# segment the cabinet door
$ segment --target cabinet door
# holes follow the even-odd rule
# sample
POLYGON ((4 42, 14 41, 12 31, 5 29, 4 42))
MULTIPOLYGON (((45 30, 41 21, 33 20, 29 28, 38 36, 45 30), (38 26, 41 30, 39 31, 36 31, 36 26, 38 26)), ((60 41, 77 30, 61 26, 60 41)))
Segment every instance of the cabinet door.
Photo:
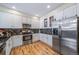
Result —
POLYGON ((45 42, 47 45, 48 40, 47 42, 48 38, 48 34, 45 34, 44 38, 45 36, 45 42))
POLYGON ((22 24, 21 17, 16 15, 11 15, 10 18, 10 23, 11 27, 9 28, 22 28, 22 24))
POLYGON ((76 5, 69 7, 64 10, 64 18, 68 18, 76 15, 76 5))
POLYGON ((45 38, 44 34, 41 34, 41 41, 45 42, 45 38))
POLYGON ((54 15, 54 17, 57 21, 58 20, 62 19, 63 17, 63 11, 61 11, 59 12, 54 15))
POLYGON ((52 47, 52 35, 48 35, 47 42, 48 45, 52 47))
POLYGON ((7 20, 8 14, 7 13, 1 12, 0 13, 0 28, 5 28, 10 27, 8 19, 7 20))
POLYGON ((40 40, 45 43, 46 42, 45 35, 41 33, 40 34, 40 40))
POLYGON ((42 19, 40 19, 40 28, 44 28, 44 20, 42 19))
POLYGON ((20 16, 8 13, 0 12, 0 28, 22 28, 22 24, 21 21, 22 23, 21 18, 20 16))
POLYGON ((13 47, 15 47, 19 46, 23 44, 22 37, 23 36, 16 35, 18 36, 14 36, 12 37, 13 43, 13 47))
POLYGON ((40 35, 41 34, 37 33, 37 40, 40 40, 40 35))
POLYGON ((39 27, 40 24, 39 19, 35 19, 34 21, 33 19, 31 23, 32 27, 33 28, 39 28, 40 26, 39 27))
POLYGON ((11 38, 7 40, 6 45, 6 55, 9 55, 11 51, 12 47, 12 42, 11 38))
POLYGON ((47 34, 42 34, 42 37, 40 38, 42 42, 43 41, 45 43, 47 43, 47 34))
POLYGON ((9 55, 10 51, 10 46, 9 39, 6 43, 6 52, 5 50, 6 53, 4 54, 9 55))
POLYGON ((41 40, 41 33, 39 33, 39 36, 41 40))
POLYGON ((31 24, 31 18, 27 17, 22 17, 22 23, 27 24, 31 24))
POLYGON ((77 4, 77 14, 79 17, 79 4, 77 4))
POLYGON ((33 41, 41 40, 40 39, 39 35, 40 36, 41 35, 37 34, 33 34, 33 41))
POLYGON ((40 32, 40 41, 42 38, 42 36, 40 32))
POLYGON ((22 23, 23 23, 26 24, 24 23, 28 24, 28 18, 24 17, 22 17, 22 23))
POLYGON ((33 42, 36 41, 36 36, 37 35, 33 34, 33 42))
POLYGON ((50 46, 52 46, 52 35, 44 34, 43 35, 44 39, 43 37, 43 42, 49 45, 50 46))

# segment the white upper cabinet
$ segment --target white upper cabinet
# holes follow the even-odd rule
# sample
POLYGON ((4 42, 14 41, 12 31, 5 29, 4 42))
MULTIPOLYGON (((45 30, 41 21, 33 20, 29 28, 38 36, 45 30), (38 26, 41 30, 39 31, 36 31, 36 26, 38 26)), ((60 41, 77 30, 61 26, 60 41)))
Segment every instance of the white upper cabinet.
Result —
POLYGON ((6 14, 2 12, 0 12, 0 28, 4 28, 5 27, 6 29, 7 26, 10 27, 9 22, 8 22, 6 17, 8 17, 7 14, 6 14))
POLYGON ((63 11, 59 11, 61 12, 57 12, 54 16, 55 21, 52 21, 52 28, 55 28, 59 26, 59 20, 62 20, 64 16, 63 15, 63 11))
POLYGON ((27 23, 27 18, 26 17, 22 17, 22 23, 27 23))
POLYGON ((76 5, 69 7, 65 9, 64 10, 64 18, 67 18, 72 17, 76 15, 76 5))
POLYGON ((32 18, 31 23, 32 28, 39 28, 40 26, 40 20, 38 19, 33 19, 32 18))
POLYGON ((22 17, 22 23, 27 24, 31 24, 31 19, 28 17, 22 17))
POLYGON ((63 11, 61 11, 59 12, 54 15, 54 19, 59 20, 63 18, 63 11))
POLYGON ((22 22, 21 24, 22 20, 21 22, 21 16, 18 16, 13 14, 2 12, 0 12, 0 28, 22 28, 22 22))
POLYGON ((44 20, 42 18, 40 21, 40 28, 43 28, 44 26, 44 20))
POLYGON ((79 4, 77 4, 77 14, 79 17, 79 4))
POLYGON ((21 16, 13 15, 11 16, 14 17, 12 21, 14 22, 11 23, 10 21, 11 27, 12 28, 22 28, 22 23, 21 16))

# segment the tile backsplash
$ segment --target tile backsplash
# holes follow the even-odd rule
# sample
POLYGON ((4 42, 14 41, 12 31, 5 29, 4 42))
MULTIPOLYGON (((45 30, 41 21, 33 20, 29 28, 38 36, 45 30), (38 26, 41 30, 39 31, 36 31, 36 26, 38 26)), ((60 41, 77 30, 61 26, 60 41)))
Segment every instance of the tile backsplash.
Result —
POLYGON ((40 29, 40 33, 42 33, 52 35, 52 28, 47 28, 43 29, 40 29))
MULTIPOLYGON (((52 28, 45 28, 39 29, 40 28, 36 29, 29 29, 34 33, 40 33, 52 35, 52 28)), ((3 30, 6 30, 11 33, 13 34, 11 35, 16 35, 23 34, 21 33, 23 29, 21 28, 14 29, 10 28, 6 28, 3 30)))

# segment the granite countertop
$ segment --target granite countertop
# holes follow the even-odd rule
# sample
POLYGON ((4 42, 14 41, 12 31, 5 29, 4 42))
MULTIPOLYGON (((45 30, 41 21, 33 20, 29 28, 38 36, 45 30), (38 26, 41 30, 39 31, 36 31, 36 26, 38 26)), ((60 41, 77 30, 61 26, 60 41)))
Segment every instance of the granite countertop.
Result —
POLYGON ((10 37, 6 37, 8 38, 0 39, 0 46, 4 44, 10 37))
POLYGON ((2 44, 4 43, 0 43, 0 47, 2 44))
POLYGON ((33 34, 25 34, 22 36, 28 36, 33 34))
POLYGON ((11 37, 5 37, 7 38, 0 39, 0 43, 5 42, 11 37))

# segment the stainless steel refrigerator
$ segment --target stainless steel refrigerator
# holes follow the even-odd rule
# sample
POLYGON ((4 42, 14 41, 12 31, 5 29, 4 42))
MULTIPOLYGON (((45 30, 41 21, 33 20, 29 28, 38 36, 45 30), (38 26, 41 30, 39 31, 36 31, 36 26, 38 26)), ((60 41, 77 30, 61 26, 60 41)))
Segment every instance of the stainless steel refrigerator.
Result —
POLYGON ((71 17, 70 17, 63 20, 64 19, 60 20, 59 24, 60 23, 57 29, 53 28, 53 48, 58 52, 61 54, 68 55, 74 55, 79 54, 79 50, 78 52, 79 48, 79 35, 78 37, 79 31, 79 18, 75 16, 71 17), (57 33, 57 34, 56 35, 56 33, 57 33))

